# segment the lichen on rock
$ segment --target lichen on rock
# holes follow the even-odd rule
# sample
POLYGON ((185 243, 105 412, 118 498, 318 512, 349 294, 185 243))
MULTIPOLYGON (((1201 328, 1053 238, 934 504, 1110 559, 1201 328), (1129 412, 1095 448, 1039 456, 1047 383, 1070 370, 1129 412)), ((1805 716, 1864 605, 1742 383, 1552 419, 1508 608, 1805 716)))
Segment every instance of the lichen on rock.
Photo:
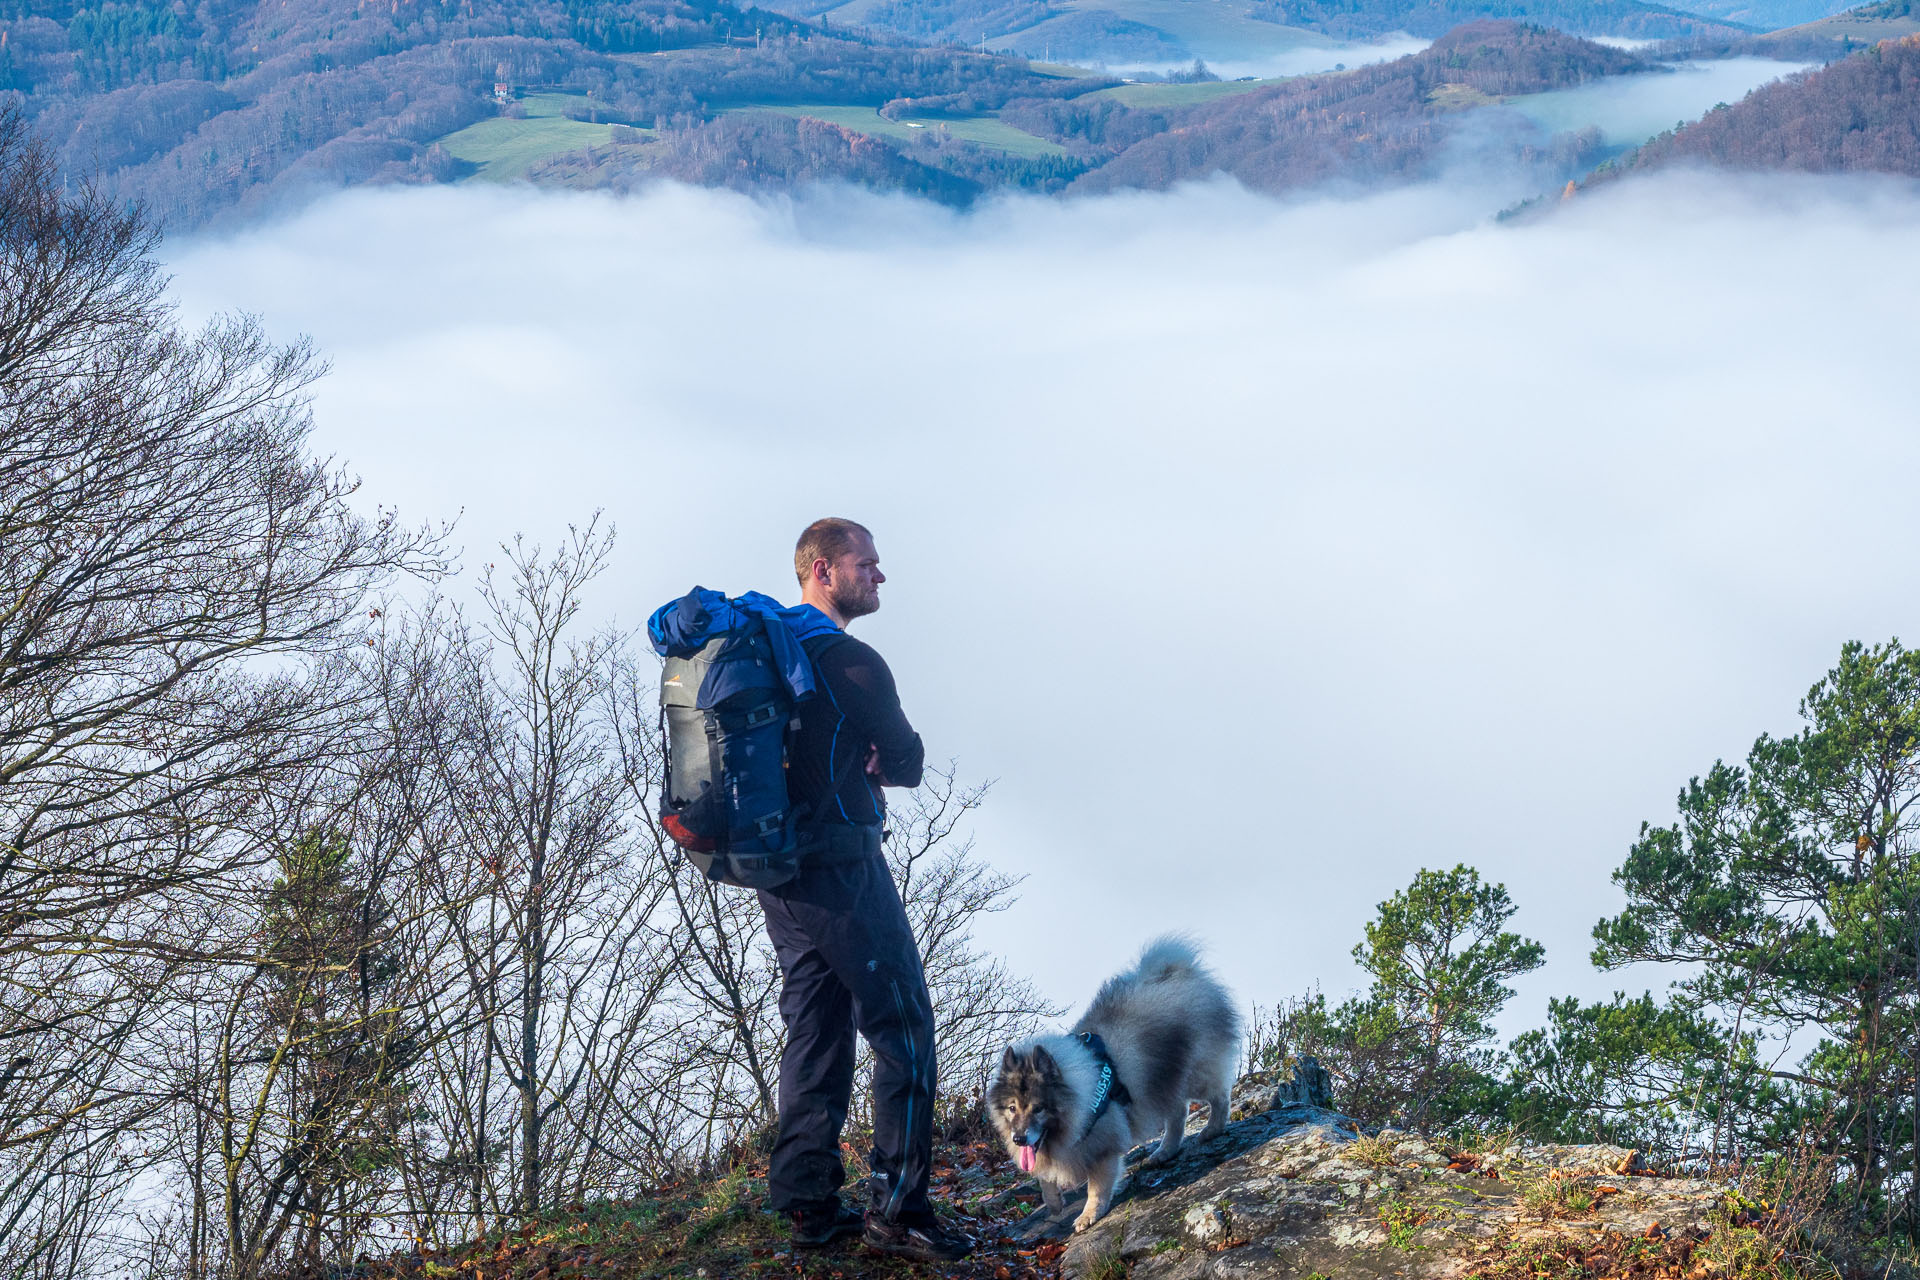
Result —
POLYGON ((1651 1229, 1704 1236, 1723 1189, 1705 1180, 1647 1176, 1636 1153, 1623 1147, 1507 1144, 1485 1152, 1459 1154, 1421 1136, 1388 1129, 1368 1136, 1351 1117, 1294 1097, 1294 1082, 1262 1076, 1244 1078, 1234 1092, 1235 1121, 1205 1145, 1190 1142, 1172 1166, 1148 1169, 1145 1144, 1128 1157, 1130 1174, 1107 1217, 1075 1236, 1070 1229, 1084 1196, 1071 1194, 1062 1213, 1037 1212, 1020 1227, 1023 1240, 1072 1237, 1061 1260, 1061 1280, 1113 1274, 1117 1261, 1131 1280, 1306 1280, 1313 1276, 1360 1280, 1467 1276, 1483 1265, 1489 1251, 1535 1236, 1598 1242, 1615 1235, 1641 1237, 1651 1229))

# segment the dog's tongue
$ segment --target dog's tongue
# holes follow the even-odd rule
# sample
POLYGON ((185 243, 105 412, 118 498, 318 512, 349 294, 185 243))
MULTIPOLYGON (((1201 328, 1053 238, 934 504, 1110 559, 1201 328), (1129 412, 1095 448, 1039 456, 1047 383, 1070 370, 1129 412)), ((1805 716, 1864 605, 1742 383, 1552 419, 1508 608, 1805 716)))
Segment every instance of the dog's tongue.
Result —
POLYGON ((1017 1159, 1022 1172, 1032 1172, 1036 1163, 1036 1155, 1034 1147, 1021 1145, 1017 1148, 1018 1152, 1017 1159))

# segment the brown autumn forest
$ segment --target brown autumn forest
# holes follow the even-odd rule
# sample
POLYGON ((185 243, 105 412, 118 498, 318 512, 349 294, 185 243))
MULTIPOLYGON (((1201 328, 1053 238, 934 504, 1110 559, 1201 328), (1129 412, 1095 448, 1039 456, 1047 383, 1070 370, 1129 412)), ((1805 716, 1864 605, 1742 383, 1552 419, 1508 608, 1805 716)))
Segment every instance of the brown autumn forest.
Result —
MULTIPOLYGON (((276 6, 246 0, 88 5, 39 1, 0 8, 0 85, 57 157, 63 182, 92 181, 117 199, 136 201, 163 227, 190 228, 287 208, 342 185, 453 182, 472 170, 440 144, 449 134, 502 113, 495 86, 560 94, 570 117, 637 126, 614 145, 591 146, 535 164, 528 176, 549 185, 627 190, 662 177, 704 184, 783 189, 831 178, 963 205, 994 189, 1097 192, 1227 173, 1254 189, 1280 191, 1331 181, 1353 187, 1434 177, 1459 137, 1559 184, 1605 158, 1592 135, 1549 136, 1496 101, 1643 67, 1617 51, 1520 23, 1443 28, 1478 11, 1588 31, 1603 23, 1739 53, 1761 37, 1644 5, 1575 17, 1546 4, 1414 9, 1371 4, 1299 6, 1262 17, 1343 35, 1400 25, 1441 35, 1433 50, 1386 65, 1318 76, 1190 105, 1144 106, 1102 94, 1113 79, 1039 71, 1023 59, 912 43, 912 21, 859 29, 711 0, 405 1, 382 6, 342 0, 276 6), (825 102, 937 120, 995 118, 1042 141, 1019 155, 930 129, 904 139, 770 109, 825 102)), ((1661 149, 1730 163, 1815 168, 1899 166, 1901 97, 1886 96, 1863 127, 1889 136, 1837 146, 1830 158, 1779 161, 1780 148, 1732 142, 1748 116, 1714 119, 1715 141, 1661 149)), ((1875 91, 1869 79, 1852 74, 1801 96, 1875 91)))

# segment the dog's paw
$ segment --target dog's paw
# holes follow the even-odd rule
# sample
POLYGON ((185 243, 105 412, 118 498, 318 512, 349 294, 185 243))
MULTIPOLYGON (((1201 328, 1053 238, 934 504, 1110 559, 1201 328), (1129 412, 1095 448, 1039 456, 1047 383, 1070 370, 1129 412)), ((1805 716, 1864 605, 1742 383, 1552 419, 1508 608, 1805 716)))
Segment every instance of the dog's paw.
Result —
POLYGON ((1178 1156, 1178 1151, 1168 1151, 1162 1148, 1158 1148, 1144 1161, 1145 1167, 1161 1168, 1171 1164, 1178 1156))
POLYGON ((1097 1216, 1088 1211, 1084 1211, 1074 1220, 1073 1229, 1075 1233, 1084 1232, 1093 1226, 1098 1220, 1097 1216))

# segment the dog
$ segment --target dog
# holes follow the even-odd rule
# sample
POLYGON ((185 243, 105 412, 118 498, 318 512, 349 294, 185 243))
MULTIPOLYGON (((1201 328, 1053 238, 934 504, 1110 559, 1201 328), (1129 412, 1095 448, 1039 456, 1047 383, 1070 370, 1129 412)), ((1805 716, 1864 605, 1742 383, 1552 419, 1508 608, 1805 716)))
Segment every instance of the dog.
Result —
POLYGON ((1134 968, 1108 979, 1068 1035, 1043 1036, 1008 1046, 986 1095, 990 1119, 1022 1171, 1035 1174, 1048 1210, 1061 1212, 1064 1190, 1086 1182, 1089 1194, 1074 1229, 1083 1232, 1107 1212, 1121 1175, 1124 1155, 1138 1141, 1161 1135, 1148 1165, 1167 1165, 1183 1147, 1189 1100, 1206 1101, 1210 1114, 1198 1141, 1212 1139, 1226 1126, 1241 1024, 1228 990, 1201 964, 1196 947, 1183 937, 1164 937, 1148 944, 1134 968))

